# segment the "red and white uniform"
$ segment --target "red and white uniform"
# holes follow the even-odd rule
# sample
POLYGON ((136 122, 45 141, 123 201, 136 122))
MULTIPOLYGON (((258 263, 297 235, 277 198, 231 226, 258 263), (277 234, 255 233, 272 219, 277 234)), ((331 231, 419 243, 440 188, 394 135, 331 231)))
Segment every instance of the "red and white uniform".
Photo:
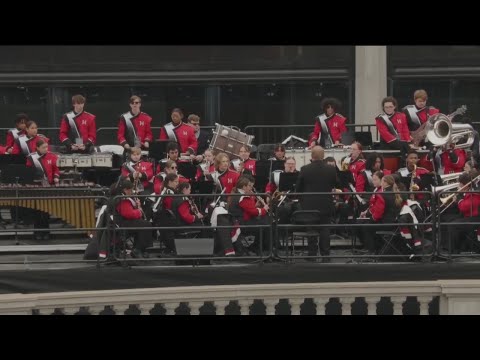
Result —
POLYGON ((396 140, 404 141, 408 142, 411 140, 410 131, 408 125, 407 119, 405 114, 400 112, 396 112, 391 115, 381 114, 375 118, 376 125, 380 135, 381 139, 387 143, 390 143, 396 140), (385 119, 385 116, 390 121, 390 125, 385 119), (392 125, 394 129, 391 128, 392 125))
POLYGON ((180 218, 180 220, 187 224, 191 224, 194 223, 197 218, 194 214, 193 216, 192 210, 190 206, 190 204, 187 198, 182 198, 184 199, 178 206, 176 210, 180 218))
MULTIPOLYGON (((358 175, 355 182, 355 186, 356 192, 369 192, 374 191, 374 187, 372 182, 370 180, 373 175, 373 172, 365 169, 365 170, 361 171, 358 175)), ((392 174, 390 170, 385 169, 383 170, 382 171, 384 175, 384 176, 392 174)))
POLYGON ((366 163, 365 159, 358 157, 354 160, 350 160, 348 169, 352 174, 355 181, 355 183, 358 176, 361 171, 365 170, 366 163))
MULTIPOLYGON (((346 125, 347 119, 342 114, 335 113, 330 117, 325 119, 325 122, 331 137, 333 143, 341 141, 341 134, 347 131, 346 125)), ((315 121, 314 133, 309 140, 309 144, 315 140, 318 144, 322 131, 322 127, 318 116, 315 121)))
POLYGON ((189 152, 195 154, 197 151, 198 146, 198 142, 192 127, 182 122, 179 125, 175 126, 170 122, 161 128, 159 140, 167 140, 169 139, 178 143, 181 153, 185 153, 189 152))
POLYGON ((229 169, 226 170, 226 171, 222 173, 216 172, 213 177, 217 179, 216 182, 220 186, 222 191, 225 189, 224 193, 229 195, 236 184, 240 175, 239 173, 233 170, 229 169))
MULTIPOLYGON (((250 219, 267 215, 267 213, 265 209, 256 207, 256 204, 257 200, 255 196, 251 196, 245 195, 246 196, 241 196, 239 202, 239 206, 241 209, 243 213, 243 220, 246 221, 250 220, 250 219)), ((240 189, 239 192, 243 193, 240 189)))
MULTIPOLYGON (((49 144, 49 139, 44 136, 40 134, 37 134, 36 136, 29 138, 25 135, 24 137, 19 138, 19 141, 16 141, 13 147, 12 154, 21 154, 23 153, 22 148, 20 144, 21 141, 25 141, 26 144, 30 153, 36 152, 37 142, 40 139, 45 141, 49 144)), ((27 156, 30 154, 23 154, 27 156)))
POLYGON ((145 141, 150 142, 153 140, 153 136, 151 128, 151 124, 152 118, 147 114, 141 111, 138 115, 133 115, 130 111, 121 116, 119 120, 118 127, 117 137, 119 144, 123 146, 124 144, 128 143, 131 147, 135 146, 134 141, 133 135, 126 124, 125 116, 129 118, 134 128, 137 137, 141 143, 144 143, 145 141))
POLYGON ((437 109, 431 106, 426 106, 420 110, 414 105, 409 105, 402 109, 404 114, 405 114, 407 119, 408 125, 410 131, 414 131, 418 129, 422 124, 426 122, 429 117, 438 113, 439 113, 439 109, 437 109))
POLYGON ((136 163, 131 161, 123 164, 121 172, 122 176, 127 177, 133 182, 134 180, 133 176, 133 172, 138 170, 141 174, 140 179, 144 188, 146 188, 150 183, 153 177, 153 163, 145 161, 140 161, 136 163))
POLYGON ((480 216, 480 194, 476 193, 466 193, 464 197, 458 201, 458 208, 459 210, 465 218, 470 217, 476 217, 480 216))
MULTIPOLYGON (((54 178, 60 178, 60 172, 57 166, 58 156, 52 153, 48 152, 47 153, 38 157, 40 163, 44 173, 48 180, 49 184, 54 184, 54 178)), ((30 155, 27 159, 26 166, 30 167, 34 166, 34 162, 31 157, 38 154, 35 152, 30 155)))
MULTIPOLYGON (((163 185, 166 175, 166 173, 162 172, 158 174, 153 178, 153 182, 154 190, 155 194, 160 194, 163 189, 163 185)), ((178 176, 179 178, 179 183, 185 182, 189 182, 189 180, 183 176, 179 174, 178 176)))
POLYGON ((466 160, 467 155, 464 149, 455 149, 444 152, 440 155, 441 163, 444 169, 444 174, 463 172, 463 170, 466 160))
MULTIPOLYGON (((197 171, 195 179, 197 180, 195 181, 200 181, 204 180, 208 181, 208 180, 204 174, 204 171, 203 171, 201 166, 199 164, 197 167, 197 171)), ((209 174, 213 174, 215 171, 215 167, 214 163, 213 163, 208 166, 208 170, 209 174)))
POLYGON ((247 170, 251 171, 253 177, 254 176, 256 175, 256 160, 250 158, 245 161, 244 162, 244 169, 247 170))
POLYGON ((136 202, 131 198, 123 198, 119 203, 116 208, 117 213, 124 219, 127 220, 131 220, 142 219, 143 217, 142 211, 138 208, 136 202))
POLYGON ((16 141, 16 140, 19 136, 26 135, 26 134, 25 130, 21 130, 14 128, 16 129, 12 129, 8 130, 6 137, 6 139, 5 152, 7 152, 11 147, 13 151, 13 148, 16 141))
POLYGON ((71 129, 69 118, 70 116, 75 123, 77 129, 81 138, 82 138, 84 144, 90 143, 93 145, 96 141, 96 124, 95 122, 96 116, 90 113, 83 111, 77 115, 73 110, 71 112, 64 114, 61 120, 59 138, 61 143, 71 144, 75 144, 76 131, 71 129))

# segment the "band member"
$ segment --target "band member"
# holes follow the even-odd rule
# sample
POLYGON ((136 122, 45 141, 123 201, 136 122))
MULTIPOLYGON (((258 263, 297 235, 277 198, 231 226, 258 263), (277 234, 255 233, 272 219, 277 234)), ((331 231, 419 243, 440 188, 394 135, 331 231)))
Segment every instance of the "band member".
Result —
POLYGON ((153 246, 151 223, 144 219, 144 214, 141 206, 140 199, 132 197, 133 193, 133 186, 132 182, 128 180, 124 180, 121 185, 122 193, 130 197, 121 199, 116 206, 117 213, 120 217, 119 224, 121 228, 127 228, 132 227, 145 228, 141 230, 131 230, 135 233, 134 248, 132 254, 133 257, 149 257, 146 249, 153 246))
POLYGON ((310 148, 316 145, 319 145, 323 147, 330 147, 334 145, 340 145, 342 132, 343 133, 347 132, 346 124, 347 120, 343 115, 337 113, 340 107, 340 102, 334 98, 326 98, 321 102, 321 106, 324 113, 318 116, 315 121, 314 133, 309 140, 310 148))
MULTIPOLYGON (((419 159, 417 152, 411 148, 407 155, 406 163, 407 167, 401 168, 396 173, 400 175, 402 182, 406 185, 408 182, 409 186, 406 186, 406 191, 421 191, 421 176, 424 175, 429 174, 428 170, 422 167, 417 166, 419 159)), ((424 194, 419 194, 415 197, 420 200, 424 198, 424 194)))
POLYGON ((204 152, 203 160, 204 158, 203 162, 198 165, 197 166, 196 181, 211 181, 213 180, 211 175, 215 172, 215 159, 212 150, 208 149, 204 152))
POLYGON ((463 173, 459 178, 459 188, 462 192, 457 194, 453 197, 453 201, 458 200, 458 209, 460 212, 462 217, 453 219, 453 222, 458 222, 463 224, 461 225, 450 225, 451 238, 451 245, 453 248, 453 253, 457 253, 468 250, 468 235, 470 235, 477 230, 480 226, 476 223, 480 222, 480 194, 476 192, 471 192, 472 188, 472 180, 476 178, 480 173, 475 171, 472 173, 463 173))
POLYGON ((359 173, 365 169, 365 160, 362 153, 363 149, 362 145, 356 141, 352 143, 351 148, 352 152, 351 152, 350 156, 345 159, 348 164, 348 169, 352 174, 355 182, 359 173))
MULTIPOLYGON (((240 194, 243 196, 230 196, 228 202, 228 212, 233 216, 234 221, 238 221, 240 225, 268 225, 268 216, 269 206, 255 196, 254 195, 254 178, 248 174, 239 178, 232 193, 236 194, 240 194)), ((260 255, 260 231, 263 231, 264 235, 268 233, 265 229, 261 230, 257 229, 245 229, 244 232, 254 233, 255 237, 255 241, 251 248, 256 249, 257 255, 260 255)), ((267 236, 263 236, 263 249, 268 248, 269 240, 267 236)))
POLYGON ((88 153, 92 152, 96 139, 96 130, 95 115, 84 111, 84 107, 86 99, 81 95, 74 95, 72 98, 73 111, 64 114, 61 120, 59 138, 61 143, 66 146, 68 152, 75 152, 88 153))
POLYGON ((12 152, 12 154, 22 154, 27 156, 31 153, 36 151, 36 145, 38 140, 43 140, 48 143, 50 140, 43 135, 38 133, 38 129, 37 125, 35 121, 29 120, 26 124, 25 130, 26 134, 18 137, 18 141, 15 142, 12 152))
POLYGON ((212 175, 214 180, 219 189, 218 190, 227 194, 231 193, 232 190, 237 182, 238 178, 241 177, 239 173, 235 171, 230 169, 230 161, 228 155, 225 153, 218 153, 215 159, 215 166, 216 172, 212 175))
POLYGON ((207 131, 201 130, 200 125, 200 117, 195 114, 190 114, 187 119, 189 125, 193 127, 195 136, 197 140, 198 146, 196 153, 198 154, 196 157, 196 161, 199 162, 203 161, 203 156, 204 152, 208 149, 210 143, 211 137, 207 131))
POLYGON ((21 114, 17 114, 15 122, 15 128, 10 130, 7 132, 5 149, 5 153, 11 154, 13 150, 14 145, 18 140, 19 137, 26 134, 25 127, 26 129, 26 123, 30 120, 27 114, 23 113, 19 113, 21 114))
POLYGON ((474 170, 478 170, 478 166, 475 160, 471 159, 465 163, 463 171, 464 170, 466 172, 470 172, 474 170))
POLYGON ((237 172, 241 175, 252 175, 252 172, 249 170, 245 168, 245 162, 241 159, 237 158, 231 161, 231 168, 237 172))
MULTIPOLYGON (((302 167, 295 188, 297 192, 330 192, 334 189, 337 182, 336 175, 336 171, 333 167, 329 166, 324 163, 324 149, 319 146, 312 147, 312 163, 302 167)), ((320 216, 316 217, 302 217, 303 224, 330 224, 331 218, 334 212, 333 195, 309 195, 300 197, 300 205, 302 210, 318 210, 320 216)), ((319 233, 320 240, 319 245, 321 256, 328 256, 330 253, 330 244, 329 229, 326 227, 315 228, 319 233)), ((308 256, 317 256, 317 238, 308 237, 308 256)), ((328 262, 327 258, 323 261, 328 262)))
POLYGON ((181 153, 196 154, 198 147, 198 143, 193 128, 183 122, 184 115, 181 109, 177 108, 172 110, 171 117, 171 122, 166 124, 161 128, 159 140, 165 140, 170 139, 170 140, 178 143, 181 153))
POLYGON ((382 171, 384 175, 390 175, 392 171, 384 169, 384 165, 383 156, 377 153, 371 153, 367 158, 365 165, 365 169, 358 174, 355 185, 356 192, 370 192, 374 191, 373 174, 378 171, 382 171))
MULTIPOLYGON (((272 172, 271 178, 269 182, 267 184, 265 189, 265 193, 272 194, 278 189, 280 180, 280 174, 284 172, 287 173, 293 173, 297 172, 296 167, 296 161, 294 157, 287 157, 285 162, 284 165, 284 170, 276 170, 272 172)), ((270 198, 271 197, 267 197, 267 202, 270 198)))
POLYGON ((118 127, 117 137, 119 144, 123 146, 127 150, 133 147, 139 147, 143 150, 149 149, 149 144, 153 139, 153 135, 151 129, 151 124, 152 118, 147 114, 140 110, 142 101, 140 97, 136 96, 132 96, 130 99, 130 111, 122 114, 119 120, 118 127))
POLYGON ((403 108, 402 112, 403 111, 406 116, 408 122, 408 126, 410 131, 414 131, 418 129, 422 124, 426 122, 429 117, 438 113, 440 111, 432 106, 426 106, 428 98, 428 95, 426 91, 422 89, 423 90, 416 90, 414 93, 414 99, 415 105, 409 105, 403 108))
MULTIPOLYGON (((392 175, 382 176, 381 183, 382 190, 375 193, 372 196, 369 203, 369 207, 365 212, 361 213, 361 217, 369 219, 371 223, 395 223, 400 212, 403 203, 403 199, 398 192, 398 188, 392 175)), ((377 247, 375 236, 376 231, 385 230, 391 230, 391 226, 385 227, 362 227, 364 243, 371 254, 376 253, 377 247)), ((376 173, 377 175, 376 184, 378 184, 377 180, 380 174, 381 173, 376 173)))
MULTIPOLYGON (((27 158, 26 167, 35 167, 36 177, 43 186, 58 185, 60 174, 57 164, 58 156, 48 151, 48 143, 41 139, 36 142, 36 152, 31 153, 27 158)), ((49 229, 49 221, 50 217, 48 213, 36 210, 31 210, 31 218, 33 219, 34 229, 40 228, 41 229, 49 229)), ((49 240, 49 232, 34 232, 34 240, 49 240)))
POLYGON ((376 125, 380 135, 380 145, 382 149, 400 150, 404 153, 408 152, 410 147, 409 144, 412 140, 406 116, 404 113, 396 111, 398 105, 397 101, 394 97, 391 96, 383 98, 382 102, 382 107, 385 113, 378 115, 375 119, 376 125))
POLYGON ((251 158, 250 157, 250 149, 247 145, 242 145, 239 150, 239 155, 242 160, 243 160, 244 166, 243 164, 244 169, 248 170, 250 171, 252 176, 256 175, 255 169, 256 171, 256 160, 251 158))
POLYGON ((455 149, 455 144, 451 143, 449 148, 445 151, 439 150, 438 151, 435 157, 437 160, 439 157, 441 166, 444 170, 443 173, 446 174, 457 173, 462 172, 466 163, 467 154, 464 149, 455 149))
POLYGON ((162 172, 159 173, 155 175, 153 182, 154 186, 154 191, 157 195, 161 193, 163 186, 163 184, 169 174, 173 174, 178 176, 178 181, 183 182, 189 182, 189 180, 176 172, 178 172, 178 165, 172 160, 168 160, 165 165, 162 172))
POLYGON ((152 191, 153 165, 151 162, 145 161, 141 161, 141 149, 136 147, 132 147, 130 153, 130 161, 124 163, 122 166, 121 176, 128 177, 133 184, 137 183, 136 190, 140 192, 147 191, 151 192, 152 191))
POLYGON ((269 158, 268 160, 273 160, 284 161, 285 159, 285 154, 286 150, 285 145, 279 143, 275 145, 274 150, 274 156, 269 158))
POLYGON ((191 185, 185 182, 178 185, 177 193, 185 195, 182 197, 177 197, 173 200, 172 209, 176 216, 178 225, 183 226, 190 225, 194 225, 198 226, 202 225, 201 221, 205 216, 199 212, 193 200, 189 197, 191 193, 191 185))

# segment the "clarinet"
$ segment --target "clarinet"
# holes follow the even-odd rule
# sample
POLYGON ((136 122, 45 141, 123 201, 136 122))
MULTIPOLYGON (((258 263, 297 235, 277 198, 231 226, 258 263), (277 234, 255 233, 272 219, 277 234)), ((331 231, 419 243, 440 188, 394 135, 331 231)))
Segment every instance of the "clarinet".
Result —
POLYGON ((193 200, 189 197, 187 197, 187 200, 193 213, 200 221, 202 225, 204 225, 203 218, 200 218, 199 215, 201 214, 197 206, 193 200))

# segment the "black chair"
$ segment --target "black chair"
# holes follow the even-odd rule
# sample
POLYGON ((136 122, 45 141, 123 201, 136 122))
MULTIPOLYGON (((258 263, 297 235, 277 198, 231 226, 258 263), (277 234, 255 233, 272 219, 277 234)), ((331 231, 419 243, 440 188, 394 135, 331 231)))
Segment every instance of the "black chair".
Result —
MULTIPOLYGON (((400 227, 396 227, 391 231, 376 231, 376 236, 381 240, 382 246, 377 255, 399 255, 401 259, 412 259, 415 255, 412 248, 405 239, 403 239, 400 233, 400 227)), ((396 258, 390 258, 395 260, 396 258)))

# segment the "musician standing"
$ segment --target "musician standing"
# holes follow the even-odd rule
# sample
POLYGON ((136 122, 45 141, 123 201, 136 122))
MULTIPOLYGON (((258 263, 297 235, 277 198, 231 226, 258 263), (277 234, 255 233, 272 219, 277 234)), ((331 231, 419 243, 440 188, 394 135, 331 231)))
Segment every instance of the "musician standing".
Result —
POLYGON ((321 107, 324 112, 315 119, 315 124, 314 131, 309 140, 310 148, 317 145, 328 148, 332 146, 341 144, 341 137, 343 133, 347 132, 346 123, 348 119, 339 113, 340 103, 336 98, 325 98, 321 103, 321 107))
POLYGON ((402 154, 408 152, 412 139, 408 125, 407 119, 404 113, 396 111, 398 105, 397 100, 392 96, 383 98, 382 103, 382 107, 385 113, 378 115, 375 119, 376 125, 380 135, 380 148, 390 150, 400 150, 402 154))
POLYGON ((122 193, 130 197, 124 198, 116 205, 117 214, 120 216, 119 223, 120 227, 125 228, 133 227, 146 228, 141 230, 131 230, 135 233, 134 248, 132 254, 135 257, 148 257, 148 253, 145 252, 146 248, 153 246, 151 223, 144 219, 144 214, 142 210, 140 200, 133 197, 133 184, 128 180, 124 180, 121 185, 122 193))
MULTIPOLYGON (((36 152, 31 153, 27 158, 26 166, 35 168, 37 177, 41 182, 42 186, 57 185, 59 184, 60 171, 57 165, 58 156, 48 151, 48 143, 41 139, 36 142, 36 152)), ((35 210, 31 211, 33 220, 34 228, 47 229, 49 228, 49 223, 50 215, 42 211, 35 210)), ((49 240, 49 232, 34 232, 34 240, 49 240)))
POLYGON ((18 137, 18 141, 15 142, 13 147, 12 154, 22 154, 26 156, 30 155, 30 153, 36 152, 37 148, 37 141, 42 140, 48 143, 50 140, 43 135, 38 133, 38 127, 35 121, 29 120, 26 124, 25 130, 26 134, 18 137))
MULTIPOLYGON (((312 163, 302 167, 295 188, 297 192, 332 192, 337 182, 336 169, 324 163, 324 149, 319 146, 314 146, 311 153, 312 159, 312 163)), ((332 195, 306 195, 300 197, 300 205, 302 210, 318 210, 320 214, 318 218, 310 218, 304 217, 305 224, 330 224, 334 209, 333 199, 332 195)), ((314 229, 320 233, 320 254, 323 256, 329 256, 330 252, 330 244, 329 229, 325 227, 314 229)), ((317 242, 316 238, 309 237, 308 242, 308 256, 317 256, 316 246, 317 248, 317 242)), ((325 259, 327 263, 329 260, 325 259)))
POLYGON ((140 110, 142 102, 141 98, 135 95, 130 98, 130 111, 121 115, 118 125, 117 137, 119 144, 123 146, 127 151, 132 147, 139 147, 143 150, 147 150, 149 148, 149 144, 153 139, 153 135, 151 129, 151 124, 152 118, 147 114, 140 110))
POLYGON ((193 128, 183 122, 184 116, 182 110, 178 108, 174 108, 171 113, 171 119, 172 121, 168 123, 161 128, 159 140, 170 140, 178 143, 181 153, 196 154, 198 147, 198 142, 193 128))
POLYGON ((24 113, 16 114, 15 127, 16 128, 8 130, 6 138, 5 153, 11 154, 13 150, 14 144, 18 142, 19 137, 26 134, 25 127, 26 129, 26 123, 30 120, 27 114, 24 113))
POLYGON ((84 108, 86 99, 81 95, 74 95, 72 98, 72 102, 73 110, 63 115, 60 126, 59 138, 61 143, 66 146, 69 153, 91 153, 96 140, 96 124, 95 122, 96 116, 85 111, 84 108))
POLYGON ((426 106, 428 98, 428 94, 424 89, 414 91, 414 105, 408 105, 402 110, 406 116, 408 122, 408 126, 410 131, 414 131, 418 129, 421 125, 425 123, 429 117, 439 113, 439 110, 432 106, 426 106))

